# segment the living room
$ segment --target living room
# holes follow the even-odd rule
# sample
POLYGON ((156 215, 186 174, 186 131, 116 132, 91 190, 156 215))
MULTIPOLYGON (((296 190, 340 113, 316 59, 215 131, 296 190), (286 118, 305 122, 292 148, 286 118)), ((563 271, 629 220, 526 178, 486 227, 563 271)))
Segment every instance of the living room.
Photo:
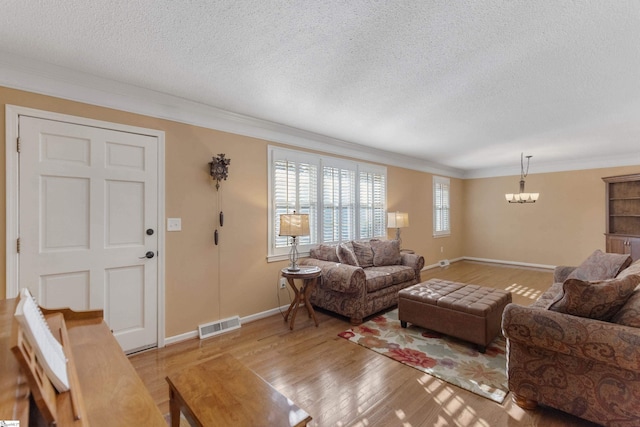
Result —
MULTIPOLYGON (((278 307, 276 288, 280 269, 287 266, 287 261, 267 262, 267 148, 272 142, 76 102, 10 88, 2 87, 0 91, 3 107, 8 104, 78 116, 163 130, 166 134, 166 217, 182 217, 183 231, 166 234, 166 335, 168 339, 195 331, 198 324, 238 315, 243 319, 278 307), (212 242, 215 219, 215 189, 207 171, 207 162, 219 151, 232 160, 228 180, 221 184, 224 200, 225 222, 218 247, 212 242)), ((402 229, 402 244, 425 257, 425 265, 432 266, 442 259, 455 260, 463 258, 550 268, 555 265, 578 265, 596 248, 605 249, 605 187, 602 177, 637 173, 637 167, 628 166, 548 173, 535 173, 535 157, 527 181, 528 188, 542 194, 539 202, 523 206, 507 204, 503 195, 517 187, 518 176, 469 179, 451 178, 451 236, 436 238, 432 236, 432 174, 387 165, 388 182, 387 203, 389 211, 399 210, 410 213, 410 228, 402 229)), ((517 174, 519 158, 516 152, 514 169, 517 174)), ((393 238, 395 231, 390 229, 388 237, 393 238)))
MULTIPOLYGON (((274 130, 269 123, 229 114, 225 111, 131 85, 126 85, 8 53, 0 58, 4 73, 0 83, 0 104, 3 109, 13 106, 156 130, 164 133, 165 160, 164 165, 164 217, 159 227, 166 228, 164 218, 181 218, 181 232, 165 232, 163 278, 164 299, 163 336, 165 345, 195 338, 199 324, 236 316, 247 322, 274 314, 287 302, 287 294, 277 289, 281 269, 287 266, 287 260, 268 262, 269 236, 269 147, 274 146, 362 161, 386 167, 387 185, 386 211, 409 212, 410 227, 402 229, 402 246, 424 256, 426 266, 435 267, 439 260, 457 261, 463 259, 551 270, 555 265, 579 265, 595 248, 605 250, 606 203, 604 177, 640 172, 637 151, 611 158, 570 159, 559 162, 541 162, 534 139, 511 144, 505 155, 510 161, 496 174, 467 174, 423 164, 409 158, 388 156, 386 151, 344 144, 285 126, 274 130), (448 176, 451 180, 451 236, 433 237, 433 176, 448 176), (541 193, 538 202, 524 205, 505 203, 504 194, 516 191, 520 177, 520 152, 532 156, 526 184, 528 190, 541 193), (231 160, 228 179, 221 182, 218 192, 208 172, 207 162, 222 152, 231 160), (219 244, 213 243, 218 221, 218 209, 223 205, 224 226, 219 227, 219 244)), ((2 244, 0 274, 7 274, 6 254, 15 251, 13 245, 2 244)), ((6 148, 8 122, 4 116, 0 121, 0 136, 6 148)), ((0 210, 5 223, 8 192, 3 185, 5 205, 0 210)), ((617 144, 605 135, 599 142, 604 145, 617 144)), ((0 285, 0 296, 8 297, 7 284, 0 285)), ((1 176, 7 173, 5 162, 1 162, 1 176)), ((3 229, 0 238, 7 242, 7 231, 3 229)), ((395 230, 389 229, 387 237, 393 238, 395 230)))

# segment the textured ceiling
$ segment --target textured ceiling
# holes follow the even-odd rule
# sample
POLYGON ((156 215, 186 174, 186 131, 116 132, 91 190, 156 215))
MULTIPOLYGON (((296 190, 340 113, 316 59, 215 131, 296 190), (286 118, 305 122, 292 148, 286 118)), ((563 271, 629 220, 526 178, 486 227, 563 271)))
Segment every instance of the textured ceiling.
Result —
POLYGON ((509 167, 518 175, 521 151, 532 155, 531 172, 535 173, 536 165, 589 159, 628 158, 640 165, 640 1, 548 1, 380 1, 156 0, 2 0, 0 19, 0 51, 178 97, 357 144, 390 151, 465 171, 509 167))

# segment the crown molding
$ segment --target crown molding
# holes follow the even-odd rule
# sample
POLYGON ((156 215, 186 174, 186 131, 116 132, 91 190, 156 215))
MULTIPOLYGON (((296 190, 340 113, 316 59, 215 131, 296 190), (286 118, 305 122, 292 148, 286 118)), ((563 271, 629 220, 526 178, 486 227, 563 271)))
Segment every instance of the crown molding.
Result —
POLYGON ((378 163, 458 178, 463 178, 463 171, 413 157, 368 147, 288 126, 227 111, 219 108, 163 93, 99 77, 78 71, 0 51, 0 85, 12 88, 94 105, 217 130, 252 137, 302 148, 378 163))
MULTIPOLYGON (((629 155, 622 155, 564 161, 536 163, 530 172, 532 174, 548 173, 570 171, 594 169, 629 166, 637 166, 640 162, 640 154, 631 156, 629 155)), ((519 167, 511 167, 491 168, 471 170, 464 172, 462 178, 467 179, 486 178, 506 176, 515 176, 520 174, 519 167)))

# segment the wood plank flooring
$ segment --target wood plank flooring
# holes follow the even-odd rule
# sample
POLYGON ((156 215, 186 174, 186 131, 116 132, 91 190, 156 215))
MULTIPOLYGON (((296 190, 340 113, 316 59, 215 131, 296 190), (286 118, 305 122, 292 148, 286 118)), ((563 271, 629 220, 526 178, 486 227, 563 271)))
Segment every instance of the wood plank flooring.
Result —
MULTIPOLYGON (((348 320, 320 310, 316 311, 320 324, 316 328, 302 307, 296 320, 295 330, 290 331, 282 316, 278 315, 245 324, 238 330, 204 340, 194 339, 131 356, 130 360, 163 413, 169 413, 168 387, 164 377, 188 366, 212 359, 223 353, 230 353, 314 417, 309 426, 398 426, 407 427, 430 426, 545 426, 593 426, 590 423, 549 408, 525 411, 513 404, 509 395, 501 405, 454 386, 338 337, 337 334, 349 328, 348 320)), ((422 273, 422 279, 439 278, 511 290, 516 303, 528 305, 550 286, 553 275, 550 271, 458 261, 445 269, 436 268, 422 273)))

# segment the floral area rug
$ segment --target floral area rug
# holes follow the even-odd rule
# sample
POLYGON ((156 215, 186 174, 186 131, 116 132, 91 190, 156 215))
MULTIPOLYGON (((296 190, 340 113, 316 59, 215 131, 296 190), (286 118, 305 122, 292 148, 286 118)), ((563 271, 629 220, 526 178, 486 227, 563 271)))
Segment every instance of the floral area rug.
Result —
POLYGON ((339 336, 395 360, 469 391, 499 403, 503 402, 508 392, 506 370, 505 339, 500 335, 488 346, 484 354, 480 353, 474 344, 463 341, 409 324, 408 328, 402 328, 398 319, 396 309, 339 334, 339 336))

